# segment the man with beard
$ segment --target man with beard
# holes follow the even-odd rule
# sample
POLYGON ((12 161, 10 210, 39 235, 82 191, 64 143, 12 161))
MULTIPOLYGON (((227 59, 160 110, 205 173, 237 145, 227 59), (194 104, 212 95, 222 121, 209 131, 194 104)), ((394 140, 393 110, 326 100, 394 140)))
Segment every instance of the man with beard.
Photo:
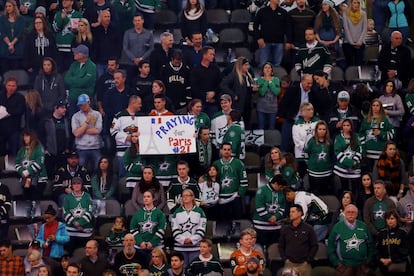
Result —
POLYGON ((191 68, 195 67, 201 63, 201 57, 202 59, 201 51, 203 47, 202 40, 203 42, 203 36, 200 32, 196 32, 192 34, 191 40, 191 44, 184 48, 183 53, 184 64, 188 65, 191 68))
POLYGON ((79 154, 75 151, 71 151, 73 152, 68 153, 66 158, 67 164, 59 168, 55 174, 53 188, 53 193, 59 206, 63 206, 64 197, 68 194, 72 193, 71 185, 73 177, 80 177, 83 182, 83 186, 86 191, 91 191, 91 179, 90 175, 88 171, 85 167, 79 165, 79 154))
POLYGON ((247 267, 247 272, 242 276, 258 276, 259 274, 260 261, 257 257, 253 256, 251 256, 247 261, 246 265, 247 267))
POLYGON ((296 72, 300 75, 305 74, 312 74, 318 70, 323 70, 325 73, 330 74, 332 67, 332 63, 330 55, 328 48, 319 42, 316 38, 316 31, 310 27, 305 30, 305 37, 306 43, 299 48, 297 54, 296 53, 295 68, 296 72))
POLYGON ((119 64, 117 59, 115 58, 109 58, 107 62, 107 69, 105 73, 104 74, 100 76, 96 83, 96 85, 95 94, 97 98, 98 110, 101 114, 103 118, 105 115, 105 111, 103 105, 103 99, 106 94, 115 86, 114 76, 114 72, 119 68, 119 64))
POLYGON ((133 234, 126 234, 124 238, 123 244, 124 248, 121 252, 117 253, 115 257, 114 267, 117 268, 117 276, 132 275, 137 275, 137 272, 142 268, 148 268, 148 261, 146 257, 142 252, 138 251, 134 247, 136 243, 133 234))

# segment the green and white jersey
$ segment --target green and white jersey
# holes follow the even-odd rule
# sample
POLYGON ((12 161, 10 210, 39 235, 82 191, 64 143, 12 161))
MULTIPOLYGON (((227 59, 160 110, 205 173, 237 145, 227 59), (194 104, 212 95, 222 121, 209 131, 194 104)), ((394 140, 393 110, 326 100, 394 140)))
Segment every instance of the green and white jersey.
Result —
POLYGON ((361 175, 362 148, 358 137, 355 137, 356 145, 353 149, 350 145, 350 141, 347 137, 346 139, 341 132, 340 134, 336 136, 334 146, 334 151, 336 158, 336 162, 334 166, 334 173, 340 177, 345 178, 359 178, 361 175))
POLYGON ((198 251, 200 241, 205 237, 206 223, 207 220, 203 210, 199 206, 194 206, 191 210, 187 210, 180 206, 174 213, 171 217, 171 221, 172 233, 174 240, 174 250, 181 251, 198 251), (183 244, 186 238, 190 238, 192 242, 190 245, 183 244))
POLYGON ((149 155, 145 157, 145 164, 153 166, 157 178, 164 187, 168 187, 170 182, 177 177, 177 161, 178 155, 149 155))
POLYGON ((329 145, 325 142, 316 142, 316 140, 313 136, 308 142, 305 147, 305 151, 308 156, 308 172, 310 176, 317 177, 326 177, 332 175, 332 166, 333 162, 332 158, 333 150, 332 144, 329 145))
POLYGON ((84 192, 78 197, 72 193, 65 196, 63 207, 64 220, 66 224, 66 228, 70 236, 79 237, 90 237, 93 233, 93 221, 92 202, 91 198, 89 194, 84 192), (77 228, 73 223, 78 222, 83 229, 82 231, 77 228))
POLYGON ((243 163, 240 159, 232 158, 228 162, 221 159, 217 160, 213 163, 218 168, 220 177, 219 181, 221 189, 220 190, 220 199, 227 199, 232 197, 236 194, 242 197, 245 193, 247 189, 248 185, 247 174, 243 163))
POLYGON ((389 121, 387 117, 382 117, 381 121, 377 121, 374 117, 371 122, 368 122, 367 119, 363 120, 359 133, 362 145, 366 153, 366 157, 377 160, 384 148, 387 141, 393 139, 394 135, 394 129, 392 125, 389 121), (380 129, 380 133, 377 137, 373 133, 373 129, 380 129))
POLYGON ((241 160, 244 160, 245 156, 245 132, 244 130, 239 123, 240 122, 233 122, 228 128, 224 136, 222 141, 223 143, 227 142, 231 144, 232 154, 232 156, 237 158, 241 160))
POLYGON ((162 211, 155 207, 149 210, 144 207, 140 209, 136 212, 132 218, 130 225, 130 232, 134 235, 136 243, 139 246, 143 242, 150 242, 154 247, 158 246, 162 246, 163 241, 165 233, 166 225, 166 217, 162 211))
POLYGON ((285 216, 285 197, 283 191, 276 191, 268 184, 259 189, 256 194, 255 209, 253 220, 254 228, 262 230, 274 230, 282 228, 279 220, 285 216), (271 224, 268 220, 272 216, 276 216, 276 224, 271 224))
POLYGON ((307 223, 313 225, 323 225, 329 223, 328 216, 328 208, 326 204, 320 198, 309 192, 300 191, 296 193, 294 203, 301 205, 303 210, 303 214, 302 219, 307 223))
MULTIPOLYGON (((217 146, 215 147, 220 149, 220 145, 223 143, 223 139, 228 129, 228 114, 226 114, 222 111, 220 111, 213 115, 213 116, 211 120, 211 126, 210 133, 213 145, 217 146)), ((240 123, 240 125, 244 130, 245 128, 243 120, 243 118, 240 123)))
POLYGON ((331 262, 335 267, 338 263, 342 263, 347 266, 351 267, 355 267, 368 262, 372 259, 374 252, 374 246, 372 238, 367 226, 363 221, 356 220, 354 227, 350 228, 348 224, 344 221, 336 223, 330 233, 328 240, 328 255, 331 262))

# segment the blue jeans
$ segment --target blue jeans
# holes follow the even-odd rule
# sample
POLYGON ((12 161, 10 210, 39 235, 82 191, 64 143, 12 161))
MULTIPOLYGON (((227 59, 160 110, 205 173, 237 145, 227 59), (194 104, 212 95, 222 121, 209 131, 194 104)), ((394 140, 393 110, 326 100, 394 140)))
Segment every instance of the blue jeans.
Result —
POLYGON ((314 225, 313 227, 318 241, 321 241, 325 239, 327 235, 328 229, 328 225, 314 225))
POLYGON ((372 10, 373 17, 375 20, 375 28, 377 32, 380 36, 382 36, 385 26, 387 19, 387 12, 388 8, 387 6, 387 2, 381 1, 376 1, 373 3, 372 10))
POLYGON ((126 172, 123 162, 123 156, 118 156, 117 154, 118 170, 118 174, 119 178, 121 178, 125 176, 126 172))
POLYGON ((271 62, 275 66, 280 66, 280 65, 282 61, 284 48, 284 43, 270 43, 266 42, 264 48, 260 48, 259 51, 259 67, 261 67, 267 62, 271 62))
POLYGON ((90 167, 90 173, 92 174, 97 168, 99 159, 101 158, 101 154, 100 149, 90 149, 88 150, 78 150, 79 156, 79 164, 89 169, 90 167), (88 168, 88 164, 90 165, 88 168))
POLYGON ((292 127, 294 122, 293 120, 285 119, 285 120, 282 125, 282 133, 281 151, 283 152, 287 152, 292 151, 293 144, 292 135, 292 127))
POLYGON ((257 117, 258 129, 275 129, 276 115, 276 113, 266 113, 258 111, 257 112, 257 117))
POLYGON ((97 79, 105 73, 107 69, 107 64, 96 64, 97 72, 97 79))

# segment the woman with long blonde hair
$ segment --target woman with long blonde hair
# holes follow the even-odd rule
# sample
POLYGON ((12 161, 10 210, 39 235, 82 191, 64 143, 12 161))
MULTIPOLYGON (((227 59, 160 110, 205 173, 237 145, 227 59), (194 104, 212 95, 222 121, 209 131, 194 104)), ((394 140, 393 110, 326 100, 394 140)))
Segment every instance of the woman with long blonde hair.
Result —
POLYGON ((24 199, 37 200, 42 199, 42 194, 47 181, 47 176, 44 163, 44 150, 34 131, 30 130, 24 130, 22 134, 22 146, 19 150, 16 157, 15 164, 16 171, 18 172, 21 177, 24 188, 24 199))
POLYGON ((359 133, 360 138, 365 148, 366 156, 368 160, 368 170, 372 172, 374 161, 378 159, 388 140, 392 140, 394 136, 394 129, 387 116, 383 107, 382 102, 378 99, 372 100, 370 110, 367 116, 362 122, 359 133))
POLYGON ((345 35, 344 38, 344 42, 342 46, 346 60, 348 66, 357 66, 362 65, 363 61, 365 45, 365 39, 367 31, 367 17, 366 13, 362 10, 361 5, 361 0, 350 0, 348 9, 343 15, 343 26, 345 35))
MULTIPOLYGON (((90 24, 88 20, 85 18, 80 18, 79 21, 78 25, 78 29, 75 40, 73 41, 72 46, 74 48, 79 45, 82 44, 88 47, 89 49, 89 53, 92 53, 93 41, 93 36, 90 28, 90 24)), ((110 45, 107 46, 110 47, 110 45)))
POLYGON ((34 130, 38 134, 40 134, 42 130, 42 125, 44 117, 44 108, 42 100, 40 94, 37 90, 33 89, 29 89, 31 90, 28 90, 25 96, 26 103, 25 124, 26 128, 34 130))
POLYGON ((253 86, 254 81, 252 76, 249 71, 250 67, 250 64, 248 59, 244 57, 239 57, 234 64, 232 72, 228 76, 224 78, 220 85, 223 93, 228 94, 232 96, 232 108, 240 112, 242 115, 247 126, 250 117, 251 107, 251 99, 253 87, 256 92, 258 88, 253 86))

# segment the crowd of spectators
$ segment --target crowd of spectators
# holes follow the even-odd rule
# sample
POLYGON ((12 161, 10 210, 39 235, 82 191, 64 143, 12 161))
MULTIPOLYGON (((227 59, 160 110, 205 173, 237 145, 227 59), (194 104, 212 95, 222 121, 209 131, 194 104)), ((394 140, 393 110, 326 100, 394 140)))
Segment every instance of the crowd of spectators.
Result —
MULTIPOLYGON (((232 220, 251 220, 252 228, 241 229, 237 250, 230 255, 232 275, 257 275, 265 273, 267 249, 277 242, 280 256, 290 275, 311 275, 313 261, 319 245, 326 242, 330 262, 338 275, 366 275, 377 268, 385 275, 410 271, 414 247, 414 172, 408 166, 414 154, 414 84, 409 33, 413 8, 406 0, 365 2, 354 0, 338 5, 333 1, 230 1, 197 0, 175 1, 87 1, 65 0, 58 3, 7 0, 0 4, 0 72, 5 78, 0 94, 0 174, 7 174, 4 162, 13 161, 23 192, 20 199, 32 202, 43 200, 48 188, 59 209, 50 205, 42 215, 44 221, 24 260, 13 254, 10 239, 0 241, 0 275, 112 275, 201 275, 223 273, 223 264, 212 252, 213 242, 205 237, 207 221, 230 222, 230 232, 235 230, 232 220), (172 116, 185 114, 195 116, 196 153, 180 155, 140 155, 140 116, 172 116), (211 40, 212 31, 207 23, 207 13, 221 7, 230 15, 234 10, 249 8, 252 24, 242 31, 251 35, 253 43, 244 42, 250 51, 257 51, 257 62, 242 56, 232 57, 232 49, 226 49, 229 72, 216 62, 216 50, 222 45, 211 40), (281 131, 281 143, 267 151, 258 165, 267 182, 250 192, 245 161, 247 151, 255 148, 245 144, 245 132, 252 129, 281 131), (135 212, 131 217, 117 217, 107 237, 97 237, 93 200, 116 200, 123 204, 130 201, 135 212), (361 66, 368 63, 364 55, 369 47, 378 49, 373 79, 358 84, 332 80, 333 67, 361 66), (181 36, 176 44, 172 32, 162 30, 159 43, 155 43, 156 14, 166 5, 178 15, 181 36), (294 83, 289 76, 276 76, 276 69, 282 66, 300 77, 294 83), (331 211, 323 196, 333 196, 340 204, 339 210, 331 211), (29 79, 27 87, 22 88, 17 73, 23 69, 29 79), (122 247, 116 255, 105 256, 100 248, 122 247), (86 257, 74 261, 70 255, 83 246, 86 257)), ((0 238, 8 237, 13 197, 0 178, 0 238)))

